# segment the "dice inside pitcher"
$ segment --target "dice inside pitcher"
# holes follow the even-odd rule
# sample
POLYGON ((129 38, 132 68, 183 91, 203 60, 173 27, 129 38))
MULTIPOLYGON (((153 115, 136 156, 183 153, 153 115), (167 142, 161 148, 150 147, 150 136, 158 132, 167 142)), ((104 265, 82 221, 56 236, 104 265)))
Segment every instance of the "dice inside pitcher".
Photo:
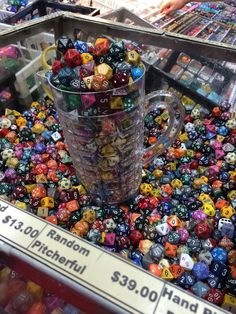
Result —
POLYGON ((136 44, 129 41, 111 41, 107 38, 97 38, 93 44, 84 42, 78 40, 74 42, 66 36, 62 36, 57 43, 57 50, 60 56, 60 59, 55 60, 52 66, 52 70, 48 72, 50 79, 50 83, 59 90, 71 92, 67 101, 67 111, 69 112, 76 109, 79 114, 84 116, 110 114, 114 112, 121 111, 129 112, 137 105, 136 100, 139 95, 139 82, 144 73, 144 67, 141 61, 141 50, 136 44), (76 97, 76 94, 81 96, 76 97))

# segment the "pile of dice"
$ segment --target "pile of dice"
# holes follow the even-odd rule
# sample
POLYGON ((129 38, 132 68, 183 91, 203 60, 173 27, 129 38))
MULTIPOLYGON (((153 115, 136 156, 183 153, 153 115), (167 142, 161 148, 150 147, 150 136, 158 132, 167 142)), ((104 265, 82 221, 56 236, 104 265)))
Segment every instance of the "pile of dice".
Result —
POLYGON ((2 312, 1 308, 5 309, 4 313, 31 314, 57 314, 61 313, 66 314, 81 314, 83 313, 70 304, 66 304, 66 302, 44 290, 42 287, 30 280, 28 280, 21 275, 3 264, 0 264, 0 311, 2 312))
MULTIPOLYGON (((7 110, 0 120, 0 195, 20 208, 27 210, 104 248, 109 251, 117 253, 158 276, 172 282, 213 303, 227 307, 235 302, 236 288, 236 235, 235 231, 236 207, 236 150, 236 119, 228 112, 229 104, 225 102, 213 109, 211 113, 206 113, 197 107, 186 114, 184 128, 175 143, 162 155, 154 160, 154 162, 143 169, 143 181, 140 187, 140 195, 124 204, 98 206, 93 204, 83 188, 79 183, 65 143, 56 111, 51 101, 32 102, 31 108, 21 114, 14 110, 7 110)), ((163 113, 155 110, 145 121, 146 144, 164 118, 163 113)))
MULTIPOLYGON (((74 42, 66 36, 62 36, 58 41, 57 46, 57 50, 61 56, 60 60, 55 60, 52 66, 52 70, 47 74, 53 86, 62 91, 66 92, 68 91, 81 94, 81 99, 77 98, 75 104, 75 97, 73 99, 73 106, 69 105, 69 109, 76 109, 81 110, 80 113, 85 114, 82 109, 86 109, 86 115, 105 114, 115 110, 126 110, 133 101, 138 95, 138 88, 137 81, 144 75, 144 68, 141 62, 141 50, 136 44, 129 41, 115 41, 111 42, 108 38, 97 38, 94 44, 84 42, 77 40, 74 42), (106 99, 106 108, 104 108, 103 99, 106 99)), ((66 100, 70 104, 71 98, 66 100)))
POLYGON ((18 12, 20 8, 27 6, 28 2, 28 0, 8 0, 8 2, 7 11, 11 12, 16 13, 18 12))

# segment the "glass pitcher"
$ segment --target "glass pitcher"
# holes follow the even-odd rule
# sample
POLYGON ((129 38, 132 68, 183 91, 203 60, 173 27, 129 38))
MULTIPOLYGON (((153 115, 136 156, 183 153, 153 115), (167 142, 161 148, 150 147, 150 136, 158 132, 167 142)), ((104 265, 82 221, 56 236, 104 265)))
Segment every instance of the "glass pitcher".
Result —
MULTIPOLYGON (((54 99, 59 118, 74 166, 79 179, 92 198, 99 203, 116 204, 124 201, 137 194, 141 182, 143 165, 150 163, 154 158, 164 152, 173 142, 177 137, 181 129, 184 118, 184 109, 179 99, 174 95, 166 91, 156 91, 145 96, 145 67, 143 66, 144 71, 142 76, 126 86, 100 92, 72 92, 59 89, 52 84, 49 76, 45 75, 45 71, 39 75, 49 97, 54 99), (144 117, 154 110, 164 110, 168 115, 168 124, 156 143, 144 149, 144 117)), ((42 55, 43 65, 48 71, 49 67, 46 62, 47 48, 42 55)), ((50 50, 55 48, 49 47, 50 50)))

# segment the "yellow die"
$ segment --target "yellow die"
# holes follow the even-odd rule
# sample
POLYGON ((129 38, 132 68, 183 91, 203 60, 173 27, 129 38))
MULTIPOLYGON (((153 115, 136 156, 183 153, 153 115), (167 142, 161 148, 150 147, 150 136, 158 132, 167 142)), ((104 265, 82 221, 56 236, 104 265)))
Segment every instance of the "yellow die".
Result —
POLYGON ((145 196, 146 196, 150 195, 153 189, 152 185, 147 183, 142 183, 140 186, 140 193, 145 196))
POLYGON ((221 212, 221 217, 230 219, 235 213, 235 209, 230 205, 222 207, 221 212))
POLYGON ((134 82, 131 76, 130 75, 128 85, 128 89, 129 93, 136 91, 138 88, 137 84, 135 83, 134 82))
POLYGON ((152 196, 156 197, 160 197, 161 195, 161 191, 158 189, 153 189, 150 194, 152 196))
POLYGON ((25 210, 26 210, 27 206, 26 203, 18 201, 16 201, 15 204, 18 208, 25 210))
POLYGON ((170 162, 166 164, 167 169, 170 169, 170 171, 175 171, 176 169, 176 163, 174 162, 170 162))
POLYGON ((51 209, 52 208, 54 207, 54 199, 51 197, 48 196, 41 199, 41 206, 43 206, 51 209))
POLYGON ((169 112, 166 110, 165 109, 161 115, 161 118, 165 121, 167 121, 169 118, 169 112))
POLYGON ((117 154, 113 146, 109 144, 106 145, 101 148, 101 154, 106 157, 111 156, 117 155, 117 154))
POLYGON ((228 311, 232 313, 236 313, 236 298, 228 294, 225 294, 224 297, 223 302, 221 306, 223 308, 228 311))
POLYGON ((198 196, 198 200, 204 203, 205 202, 212 202, 211 198, 208 194, 204 193, 202 193, 198 196))
POLYGON ((171 186, 174 188, 181 188, 183 184, 181 180, 177 179, 173 179, 171 182, 171 186))
POLYGON ((16 123, 18 127, 27 126, 27 120, 25 118, 21 117, 20 117, 16 119, 16 123))
POLYGON ((134 50, 130 50, 132 51, 128 51, 127 56, 127 62, 128 62, 133 65, 134 65, 134 66, 139 64, 140 62, 141 56, 134 50))
POLYGON ((195 178, 193 182, 193 185, 195 189, 199 189, 200 188, 202 184, 204 184, 208 182, 208 179, 205 177, 203 176, 199 178, 195 178))
POLYGON ((12 158, 7 159, 6 165, 10 168, 14 168, 14 169, 18 166, 19 162, 20 161, 16 158, 14 157, 10 157, 12 158))
POLYGON ((99 242, 102 243, 104 243, 106 234, 105 232, 102 232, 101 235, 99 242))
POLYGON ((111 99, 110 108, 113 109, 122 109, 123 105, 123 102, 121 97, 114 97, 111 99))
POLYGON ((205 214, 211 217, 215 216, 216 212, 214 206, 212 204, 208 203, 204 203, 202 206, 202 209, 205 214))
POLYGON ((32 102, 31 107, 38 109, 42 108, 41 107, 40 102, 39 104, 36 100, 35 102, 32 102))
POLYGON ((236 197, 236 190, 232 190, 227 194, 227 198, 231 200, 235 199, 236 197))
POLYGON ((12 113, 15 117, 17 117, 21 116, 21 113, 15 110, 13 110, 12 113))
POLYGON ((216 140, 222 142, 224 142, 222 141, 226 138, 224 136, 218 135, 217 134, 216 140))
POLYGON ((159 169, 155 169, 152 173, 155 177, 159 178, 163 176, 163 171, 159 169))
POLYGON ((36 183, 47 183, 48 181, 46 175, 42 174, 38 174, 40 175, 36 175, 36 183))
POLYGON ((173 275, 172 274, 168 268, 166 267, 164 267, 161 274, 161 278, 166 280, 170 280, 174 279, 173 275))
POLYGON ((13 115, 13 110, 6 108, 5 111, 5 116, 13 115))
POLYGON ((111 79, 112 75, 113 75, 113 71, 111 67, 107 64, 105 63, 103 63, 95 67, 95 75, 103 75, 105 76, 107 80, 111 79))
POLYGON ((86 210, 83 214, 83 220, 84 220, 89 223, 91 224, 92 223, 96 220, 96 213, 93 209, 90 209, 86 210))
POLYGON ((188 151, 187 149, 187 154, 185 154, 189 157, 193 158, 195 156, 195 152, 194 151, 189 149, 188 151))
POLYGON ((161 116, 157 116, 154 120, 157 124, 161 124, 163 121, 161 116))
POLYGON ((201 166, 198 167, 198 172, 201 174, 205 173, 205 172, 207 169, 207 167, 201 166))
POLYGON ((36 123, 33 127, 32 130, 34 133, 39 134, 43 133, 45 130, 45 129, 44 125, 40 123, 36 123))
POLYGON ((185 132, 179 135, 179 140, 182 142, 187 142, 189 140, 187 132, 185 132))
POLYGON ((72 186, 72 188, 77 189, 79 193, 79 195, 85 195, 86 194, 86 190, 85 189, 82 185, 77 185, 79 186, 72 186))
POLYGON ((26 190, 27 188, 27 193, 30 194, 31 194, 33 190, 36 186, 36 184, 28 184, 30 185, 25 185, 26 190))
POLYGON ((82 53, 81 56, 82 60, 82 64, 84 64, 92 61, 93 60, 93 56, 89 53, 82 53))
POLYGON ((41 120, 44 120, 46 118, 46 114, 45 111, 41 111, 37 114, 37 118, 41 120))
POLYGON ((0 281, 1 283, 7 281, 9 278, 10 272, 11 274, 11 269, 8 267, 4 267, 0 272, 0 281))
MULTIPOLYGON (((235 180, 236 182, 236 170, 232 171, 229 171, 230 177, 231 180, 235 180)), ((236 192, 236 191, 235 190, 235 192, 236 192)))
POLYGON ((35 301, 40 301, 42 299, 44 290, 43 289, 42 287, 31 281, 28 281, 27 283, 26 290, 33 296, 35 301))

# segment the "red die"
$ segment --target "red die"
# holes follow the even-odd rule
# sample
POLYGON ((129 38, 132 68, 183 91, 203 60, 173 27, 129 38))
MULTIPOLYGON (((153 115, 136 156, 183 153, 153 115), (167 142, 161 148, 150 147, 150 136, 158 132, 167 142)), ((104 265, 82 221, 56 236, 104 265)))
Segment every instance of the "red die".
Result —
POLYGON ((201 222, 199 223, 195 226, 194 231, 199 238, 203 239, 207 239, 211 236, 212 230, 209 225, 205 222, 201 222))
POLYGON ((65 55, 64 54, 64 59, 66 63, 69 67, 75 67, 80 65, 82 60, 81 55, 76 49, 68 49, 65 55))
POLYGON ((209 302, 219 305, 223 302, 224 297, 224 293, 220 290, 215 288, 211 288, 205 296, 204 298, 209 302))
POLYGON ((63 66, 61 61, 57 60, 55 60, 52 65, 52 69, 54 74, 57 74, 59 71, 63 66))
POLYGON ((96 220, 92 225, 92 229, 96 229, 100 231, 101 232, 105 231, 104 230, 104 226, 102 221, 100 220, 96 220))
POLYGON ((134 229, 136 230, 132 230, 130 235, 129 237, 130 241, 133 246, 138 246, 139 242, 143 239, 143 237, 142 233, 138 230, 134 229))
POLYGON ((38 164, 35 168, 35 173, 38 174, 45 174, 45 176, 48 172, 48 168, 46 164, 38 164))

